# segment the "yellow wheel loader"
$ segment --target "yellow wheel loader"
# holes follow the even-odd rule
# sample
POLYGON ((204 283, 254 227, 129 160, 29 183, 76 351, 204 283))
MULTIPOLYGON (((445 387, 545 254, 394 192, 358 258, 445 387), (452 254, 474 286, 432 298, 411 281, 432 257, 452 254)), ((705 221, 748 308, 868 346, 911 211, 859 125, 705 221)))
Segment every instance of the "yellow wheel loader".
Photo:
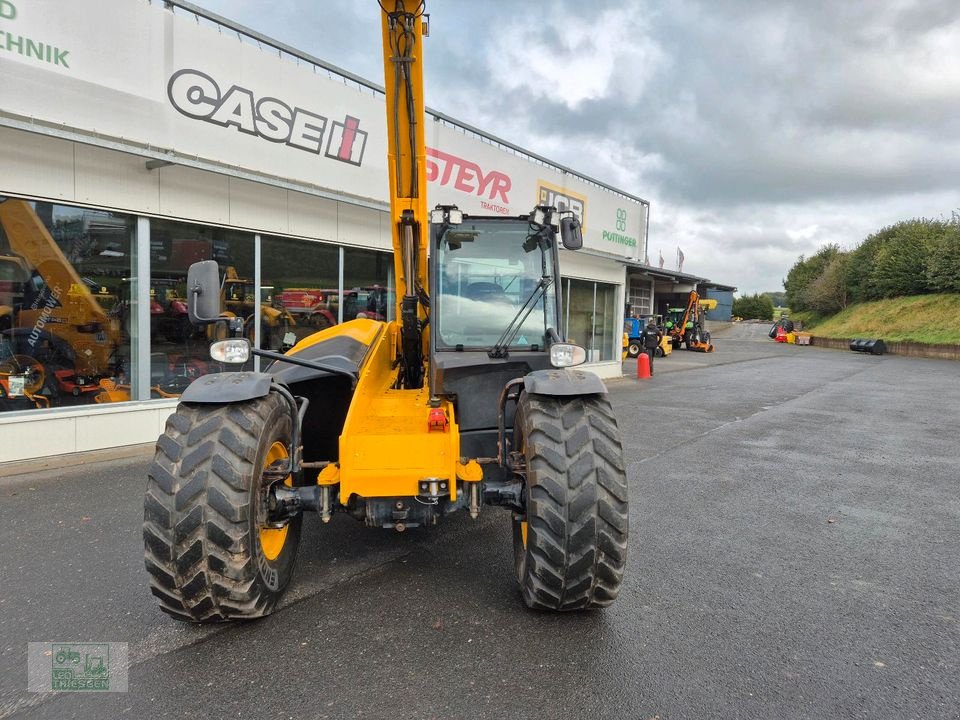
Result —
POLYGON ((262 373, 234 372, 201 377, 186 389, 161 438, 149 473, 143 534, 150 586, 162 610, 183 621, 212 622, 260 617, 272 612, 290 580, 305 515, 327 523, 335 512, 349 515, 371 527, 396 530, 432 526, 460 510, 475 518, 484 506, 505 507, 512 515, 515 575, 525 604, 543 610, 577 610, 607 606, 619 595, 625 569, 628 527, 628 493, 620 433, 601 379, 574 367, 585 360, 585 350, 563 340, 558 238, 572 251, 583 245, 579 223, 571 214, 543 205, 520 217, 474 217, 453 206, 438 206, 427 217, 422 82, 422 4, 388 0, 382 18, 397 305, 395 322, 359 318, 309 335, 284 354, 250 349, 240 318, 220 320, 219 270, 212 260, 190 267, 187 286, 190 316, 198 323, 227 323, 231 337, 211 345, 211 355, 221 362, 244 363, 252 353, 271 362, 262 373))

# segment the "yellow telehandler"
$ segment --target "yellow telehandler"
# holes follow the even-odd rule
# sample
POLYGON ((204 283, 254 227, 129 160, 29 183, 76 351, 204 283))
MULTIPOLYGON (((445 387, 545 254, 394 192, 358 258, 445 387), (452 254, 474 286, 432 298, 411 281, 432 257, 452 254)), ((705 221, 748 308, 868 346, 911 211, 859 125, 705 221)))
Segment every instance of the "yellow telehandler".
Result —
POLYGON ((392 222, 397 288, 396 320, 357 319, 314 333, 283 354, 249 348, 240 319, 220 320, 219 270, 212 260, 194 264, 188 274, 189 311, 195 323, 227 322, 231 337, 211 345, 211 355, 221 362, 245 363, 252 353, 272 362, 263 373, 237 372, 203 376, 187 388, 158 442, 146 493, 143 533, 150 586, 162 610, 183 621, 212 622, 260 617, 272 612, 290 580, 305 514, 327 523, 334 513, 346 513, 370 526, 397 530, 432 525, 461 509, 476 517, 486 504, 512 511, 515 572, 522 598, 531 609, 577 610, 607 606, 617 597, 625 571, 628 528, 628 491, 619 429, 601 379, 574 367, 585 360, 585 350, 563 340, 557 239, 572 251, 582 246, 580 226, 573 214, 543 205, 520 217, 474 217, 451 205, 427 213, 422 78, 423 4, 406 0, 384 0, 382 18, 392 222))

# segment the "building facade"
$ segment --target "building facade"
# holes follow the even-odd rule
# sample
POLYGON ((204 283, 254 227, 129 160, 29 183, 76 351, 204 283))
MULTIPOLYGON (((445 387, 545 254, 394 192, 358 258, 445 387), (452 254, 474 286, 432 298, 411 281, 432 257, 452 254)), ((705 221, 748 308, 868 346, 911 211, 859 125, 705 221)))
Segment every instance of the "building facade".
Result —
MULTIPOLYGON (((0 36, 0 148, 0 328, 0 462, 142 443, 155 440, 185 385, 202 374, 228 369, 211 361, 206 350, 214 335, 191 328, 185 317, 185 270, 195 260, 216 259, 224 277, 221 310, 244 318, 248 335, 261 347, 275 349, 312 331, 361 316, 391 320, 393 277, 387 183, 385 101, 380 87, 240 26, 174 2, 107 0, 63 3, 52 0, 4 0, 0 36)), ((428 204, 454 204, 473 214, 522 215, 538 204, 562 205, 579 215, 584 228, 584 250, 561 255, 566 334, 587 349, 591 369, 603 376, 620 375, 620 331, 628 295, 626 265, 645 255, 649 204, 434 111, 426 119, 428 204)))

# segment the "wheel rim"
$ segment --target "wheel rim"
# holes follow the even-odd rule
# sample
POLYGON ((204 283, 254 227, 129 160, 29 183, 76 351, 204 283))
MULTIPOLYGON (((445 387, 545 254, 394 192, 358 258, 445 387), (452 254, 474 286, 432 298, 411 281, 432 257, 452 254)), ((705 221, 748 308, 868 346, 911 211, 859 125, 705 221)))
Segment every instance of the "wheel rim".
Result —
MULTIPOLYGON (((265 558, 271 561, 275 560, 281 553, 285 543, 289 527, 285 526, 281 528, 260 527, 259 533, 261 549, 265 558)), ((283 442, 277 441, 272 444, 267 453, 264 463, 263 470, 265 470, 276 461, 288 458, 289 454, 283 442)), ((292 477, 288 476, 284 481, 285 485, 292 486, 292 477)))
POLYGON ((45 371, 41 363, 29 356, 16 354, 0 364, 0 373, 7 375, 20 374, 24 375, 24 391, 34 395, 42 389, 45 378, 45 371))
POLYGON ((521 541, 524 548, 528 547, 527 546, 528 523, 525 519, 520 522, 520 527, 521 541))

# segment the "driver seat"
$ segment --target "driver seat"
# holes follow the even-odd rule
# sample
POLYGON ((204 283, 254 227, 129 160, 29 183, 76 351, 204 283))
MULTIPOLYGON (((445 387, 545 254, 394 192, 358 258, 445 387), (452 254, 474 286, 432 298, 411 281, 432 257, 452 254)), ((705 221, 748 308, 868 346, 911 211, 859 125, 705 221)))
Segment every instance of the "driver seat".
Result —
POLYGON ((497 302, 502 303, 509 302, 509 298, 503 288, 496 283, 490 282, 478 282, 467 285, 465 292, 465 297, 471 300, 487 302, 497 302))

